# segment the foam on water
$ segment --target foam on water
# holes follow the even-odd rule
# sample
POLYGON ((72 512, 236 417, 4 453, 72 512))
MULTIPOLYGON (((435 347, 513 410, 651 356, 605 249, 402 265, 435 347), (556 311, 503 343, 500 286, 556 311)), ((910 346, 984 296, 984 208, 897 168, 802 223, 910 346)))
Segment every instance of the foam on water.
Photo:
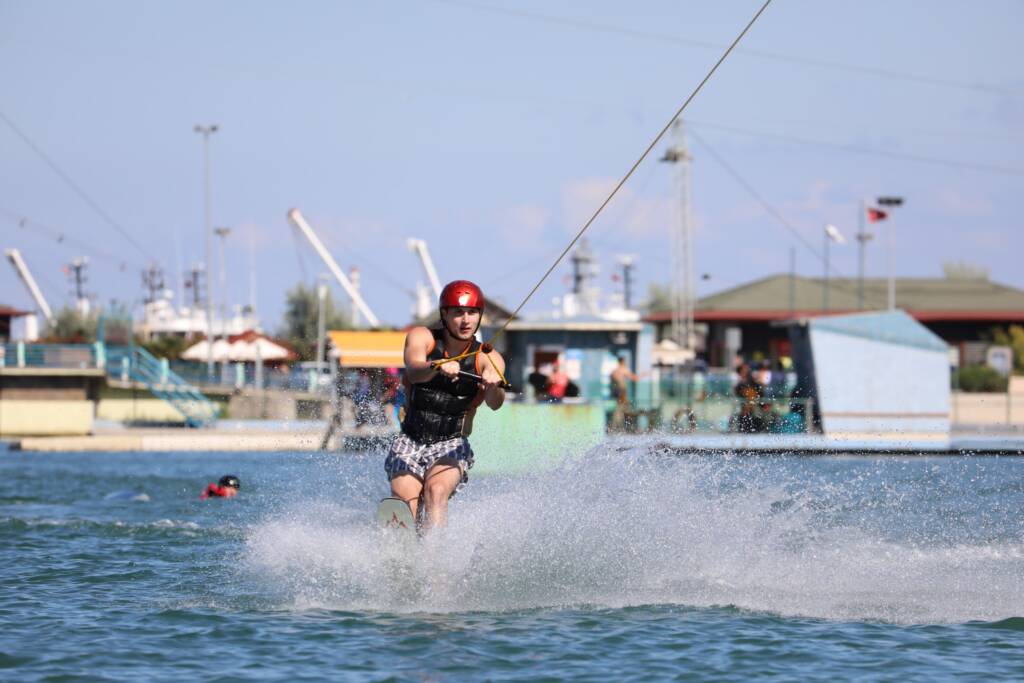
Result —
POLYGON ((529 476, 478 478, 452 502, 450 526, 418 540, 379 530, 371 519, 383 482, 353 481, 350 490, 314 504, 279 509, 247 530, 244 571, 286 607, 408 612, 496 611, 569 606, 621 607, 648 604, 669 604, 693 607, 728 606, 789 616, 919 623, 990 621, 1022 616, 1024 601, 1024 551, 1016 507, 970 499, 967 506, 988 507, 966 524, 941 493, 946 481, 925 462, 904 469, 872 463, 839 479, 808 461, 666 454, 649 440, 620 448, 612 442, 558 469, 529 476))

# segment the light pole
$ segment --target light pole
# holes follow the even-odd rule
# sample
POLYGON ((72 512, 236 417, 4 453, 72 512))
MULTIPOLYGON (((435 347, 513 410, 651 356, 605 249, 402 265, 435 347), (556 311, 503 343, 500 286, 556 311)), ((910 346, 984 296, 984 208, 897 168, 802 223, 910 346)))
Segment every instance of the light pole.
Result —
POLYGON ((204 172, 204 250, 205 254, 207 287, 206 298, 208 354, 207 361, 208 378, 212 379, 214 372, 213 343, 213 297, 211 272, 212 254, 211 210, 210 187, 209 137, 219 129, 216 123, 208 126, 195 125, 193 130, 203 136, 204 172))
POLYGON ((830 274, 829 247, 830 242, 834 241, 838 244, 844 244, 846 240, 840 231, 834 225, 828 224, 824 226, 824 267, 823 290, 823 311, 828 312, 829 308, 829 276, 830 274))
POLYGON ((872 234, 867 232, 865 228, 865 219, 867 212, 867 206, 866 201, 862 200, 860 204, 860 209, 858 225, 858 233, 855 235, 858 242, 858 285, 857 289, 858 309, 864 310, 864 283, 865 261, 865 254, 867 242, 873 238, 872 234))
POLYGON ((317 380, 319 382, 323 371, 324 363, 324 356, 326 345, 326 299, 328 290, 326 282, 330 276, 322 274, 318 278, 317 296, 318 304, 316 360, 317 380))
MULTIPOLYGON (((227 318, 228 310, 228 301, 225 256, 225 243, 226 237, 231 233, 231 228, 227 227, 219 227, 214 229, 214 234, 220 238, 219 245, 219 283, 221 298, 220 312, 221 322, 221 335, 226 343, 229 334, 227 318)), ((222 377, 225 375, 228 361, 227 355, 225 357, 222 363, 222 377)))
MULTIPOLYGON (((895 310, 894 250, 894 234, 895 226, 893 217, 890 215, 889 220, 890 220, 887 244, 888 297, 888 310, 895 310)), ((891 209, 902 206, 904 198, 895 196, 882 196, 877 198, 877 204, 891 209)))

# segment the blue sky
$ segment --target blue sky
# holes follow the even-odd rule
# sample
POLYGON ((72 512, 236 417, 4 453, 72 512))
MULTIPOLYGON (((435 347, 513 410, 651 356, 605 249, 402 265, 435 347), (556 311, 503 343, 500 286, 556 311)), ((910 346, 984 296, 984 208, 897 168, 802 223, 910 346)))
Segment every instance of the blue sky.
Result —
MULTIPOLYGON (((232 302, 247 302, 250 250, 257 269, 256 306, 271 331, 279 325, 286 289, 325 270, 307 245, 298 243, 284 216, 290 207, 300 207, 344 267, 360 266, 368 303, 386 323, 405 324, 420 267, 404 243, 409 236, 427 239, 442 279, 469 278, 514 308, 757 9, 760 2, 537 2, 529 0, 346 2, 68 2, 0 0, 0 112, 100 209, 96 211, 6 123, 0 119, 0 247, 20 247, 53 304, 62 304, 70 291, 60 266, 83 254, 91 258, 89 288, 101 303, 141 299, 140 269, 153 258, 163 264, 172 285, 178 271, 203 258, 202 148, 194 124, 219 124, 211 143, 214 225, 232 227, 227 260, 232 302)), ((896 264, 900 276, 940 276, 943 261, 964 261, 990 269, 993 280, 1024 288, 1019 203, 1024 184, 1024 65, 1018 40, 1024 2, 776 0, 686 112, 692 128, 695 261, 702 295, 787 269, 794 246, 798 273, 819 277, 823 264, 800 240, 820 251, 822 224, 833 223, 852 238, 861 199, 896 193, 907 200, 896 216, 896 264), (716 160, 720 158, 787 221, 785 228, 716 160)), ((639 288, 669 279, 672 179, 669 165, 657 163, 662 144, 588 233, 602 261, 601 285, 608 291, 617 254, 636 253, 639 288)), ((525 311, 546 309, 565 289, 566 263, 542 287, 525 311)), ((29 307, 29 298, 7 265, 0 269, 0 303, 29 307)), ((853 277, 858 263, 852 243, 830 250, 836 270, 853 277)), ((877 239, 867 251, 868 275, 884 274, 884 250, 877 239)))

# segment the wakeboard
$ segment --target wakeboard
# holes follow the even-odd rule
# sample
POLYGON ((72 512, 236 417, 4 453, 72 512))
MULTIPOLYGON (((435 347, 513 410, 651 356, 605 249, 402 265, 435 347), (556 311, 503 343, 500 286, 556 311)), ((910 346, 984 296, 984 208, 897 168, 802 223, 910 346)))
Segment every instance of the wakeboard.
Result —
POLYGON ((399 498, 390 497, 382 500, 377 508, 377 519, 380 526, 384 528, 407 530, 412 533, 416 532, 416 524, 408 504, 399 498))

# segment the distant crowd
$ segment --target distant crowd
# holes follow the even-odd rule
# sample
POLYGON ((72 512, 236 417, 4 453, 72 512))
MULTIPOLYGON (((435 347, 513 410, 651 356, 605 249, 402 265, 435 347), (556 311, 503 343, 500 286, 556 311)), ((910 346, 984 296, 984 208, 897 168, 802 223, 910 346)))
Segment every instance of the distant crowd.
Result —
POLYGON ((785 398, 782 383, 773 380, 773 371, 769 362, 765 361, 752 369, 748 363, 742 361, 736 368, 736 383, 732 391, 738 400, 738 406, 729 423, 729 431, 745 433, 798 433, 806 431, 805 402, 799 399, 790 398, 787 411, 778 410, 778 401, 785 398))

